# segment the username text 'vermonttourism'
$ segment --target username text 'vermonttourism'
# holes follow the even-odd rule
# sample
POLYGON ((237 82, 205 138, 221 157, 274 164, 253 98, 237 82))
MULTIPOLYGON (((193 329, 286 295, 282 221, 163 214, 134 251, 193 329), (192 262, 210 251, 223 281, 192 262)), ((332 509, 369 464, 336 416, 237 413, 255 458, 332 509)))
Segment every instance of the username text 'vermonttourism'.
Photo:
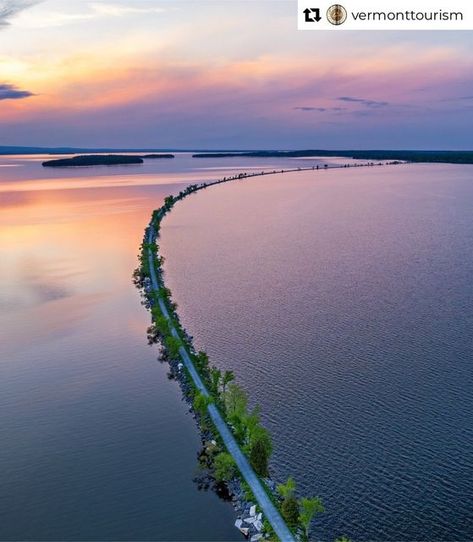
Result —
POLYGON ((298 29, 303 30, 446 30, 473 30, 473 2, 469 0, 461 0, 451 3, 432 2, 424 0, 405 1, 407 0, 382 2, 371 0, 348 0, 342 3, 334 3, 330 1, 306 0, 298 0, 298 29))

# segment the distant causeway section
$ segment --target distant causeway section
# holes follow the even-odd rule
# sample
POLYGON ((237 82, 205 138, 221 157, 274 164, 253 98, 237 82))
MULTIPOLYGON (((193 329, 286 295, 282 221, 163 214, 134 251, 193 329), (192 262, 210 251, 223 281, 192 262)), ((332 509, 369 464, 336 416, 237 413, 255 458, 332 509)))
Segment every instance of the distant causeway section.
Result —
MULTIPOLYGON (((134 282, 142 291, 143 303, 151 312, 152 324, 148 329, 148 344, 159 343, 161 347, 160 358, 169 362, 172 377, 178 381, 200 427, 203 449, 199 457, 200 465, 216 483, 224 484, 239 514, 234 526, 251 542, 278 541, 285 542, 308 542, 312 520, 326 509, 318 496, 296 498, 296 483, 290 476, 286 483, 277 485, 269 476, 268 466, 272 450, 271 436, 261 422, 258 408, 251 411, 247 410, 248 398, 243 389, 236 384, 233 371, 223 371, 212 365, 205 351, 197 352, 192 338, 182 325, 171 292, 164 282, 163 257, 160 253, 158 242, 163 219, 179 201, 209 187, 233 181, 238 182, 254 177, 301 171, 383 166, 383 163, 368 162, 364 164, 322 165, 247 173, 243 172, 212 181, 189 185, 177 194, 166 197, 162 206, 154 211, 140 248, 140 265, 133 274, 134 282)), ((349 541, 343 536, 338 542, 349 541)))

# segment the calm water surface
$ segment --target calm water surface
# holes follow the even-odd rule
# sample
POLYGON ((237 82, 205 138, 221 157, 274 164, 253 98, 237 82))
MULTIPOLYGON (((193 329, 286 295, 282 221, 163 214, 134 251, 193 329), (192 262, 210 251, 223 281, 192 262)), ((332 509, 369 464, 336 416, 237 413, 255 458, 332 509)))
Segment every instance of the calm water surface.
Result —
POLYGON ((165 219, 161 242, 165 258, 166 280, 174 294, 184 324, 219 367, 232 369, 253 399, 262 405, 263 418, 275 437, 273 472, 280 481, 293 473, 303 494, 322 495, 328 511, 318 520, 317 538, 329 541, 344 533, 355 540, 473 541, 473 339, 473 166, 448 165, 404 165, 378 168, 286 174, 221 185, 188 197, 165 219))
MULTIPOLYGON (((0 165, 0 540, 240 540, 232 507, 211 493, 199 492, 193 480, 196 474, 196 455, 201 441, 176 384, 168 380, 166 367, 156 360, 157 350, 147 346, 146 334, 149 318, 131 281, 139 245, 152 210, 160 205, 165 195, 179 191, 185 183, 229 174, 233 164, 223 161, 193 162, 187 154, 168 162, 154 161, 138 166, 49 170, 39 164, 44 157, 1 157, 0 165)), ((259 164, 253 161, 246 166, 270 167, 270 161, 259 164)))

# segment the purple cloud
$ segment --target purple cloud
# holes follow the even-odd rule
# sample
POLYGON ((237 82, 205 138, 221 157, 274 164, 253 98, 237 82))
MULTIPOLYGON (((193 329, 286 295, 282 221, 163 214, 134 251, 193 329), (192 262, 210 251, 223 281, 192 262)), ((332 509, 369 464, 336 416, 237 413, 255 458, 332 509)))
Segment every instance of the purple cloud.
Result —
POLYGON ((338 107, 327 107, 329 108, 323 107, 301 106, 297 106, 292 109, 307 112, 312 112, 310 111, 322 112, 333 111, 337 112, 346 110, 346 108, 338 107))
POLYGON ((306 111, 314 111, 323 112, 327 111, 327 108, 321 107, 302 106, 292 108, 295 110, 306 111))
POLYGON ((4 83, 0 85, 0 100, 15 99, 21 99, 30 97, 35 95, 31 92, 26 90, 21 90, 10 84, 4 83))
POLYGON ((343 97, 339 97, 336 99, 340 101, 347 102, 358 103, 367 107, 385 107, 389 105, 389 103, 385 101, 379 101, 366 99, 358 98, 347 96, 341 96, 343 97))

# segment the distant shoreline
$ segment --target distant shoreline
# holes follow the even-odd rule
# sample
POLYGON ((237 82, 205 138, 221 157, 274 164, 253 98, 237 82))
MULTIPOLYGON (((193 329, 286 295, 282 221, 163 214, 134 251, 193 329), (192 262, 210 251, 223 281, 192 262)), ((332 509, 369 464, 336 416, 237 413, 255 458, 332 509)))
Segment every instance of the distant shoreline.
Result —
POLYGON ((94 148, 82 147, 48 147, 26 146, 12 146, 0 145, 0 156, 4 155, 8 156, 13 155, 39 155, 37 154, 54 155, 87 154, 118 154, 116 153, 127 154, 176 153, 194 153, 217 152, 252 152, 248 149, 204 149, 194 148, 188 149, 166 148, 121 148, 99 147, 94 148))
POLYGON ((407 150, 403 151, 391 150, 370 150, 366 151, 358 150, 335 150, 331 151, 325 150, 300 150, 296 151, 256 151, 237 153, 230 152, 220 153, 199 153, 193 154, 193 158, 225 158, 236 157, 275 158, 296 158, 339 157, 377 161, 379 160, 404 161, 420 163, 444 163, 473 164, 473 151, 411 151, 407 150))
POLYGON ((208 149, 204 150, 196 149, 154 149, 150 148, 132 149, 57 147, 38 147, 0 146, 0 156, 48 154, 52 155, 71 154, 91 155, 102 154, 135 154, 147 158, 162 156, 171 157, 169 153, 193 153, 192 156, 196 158, 217 158, 240 157, 273 158, 311 158, 334 157, 344 157, 369 160, 394 160, 414 162, 439 163, 473 164, 473 150, 389 150, 384 149, 360 150, 325 150, 321 149, 295 150, 258 150, 208 149))

